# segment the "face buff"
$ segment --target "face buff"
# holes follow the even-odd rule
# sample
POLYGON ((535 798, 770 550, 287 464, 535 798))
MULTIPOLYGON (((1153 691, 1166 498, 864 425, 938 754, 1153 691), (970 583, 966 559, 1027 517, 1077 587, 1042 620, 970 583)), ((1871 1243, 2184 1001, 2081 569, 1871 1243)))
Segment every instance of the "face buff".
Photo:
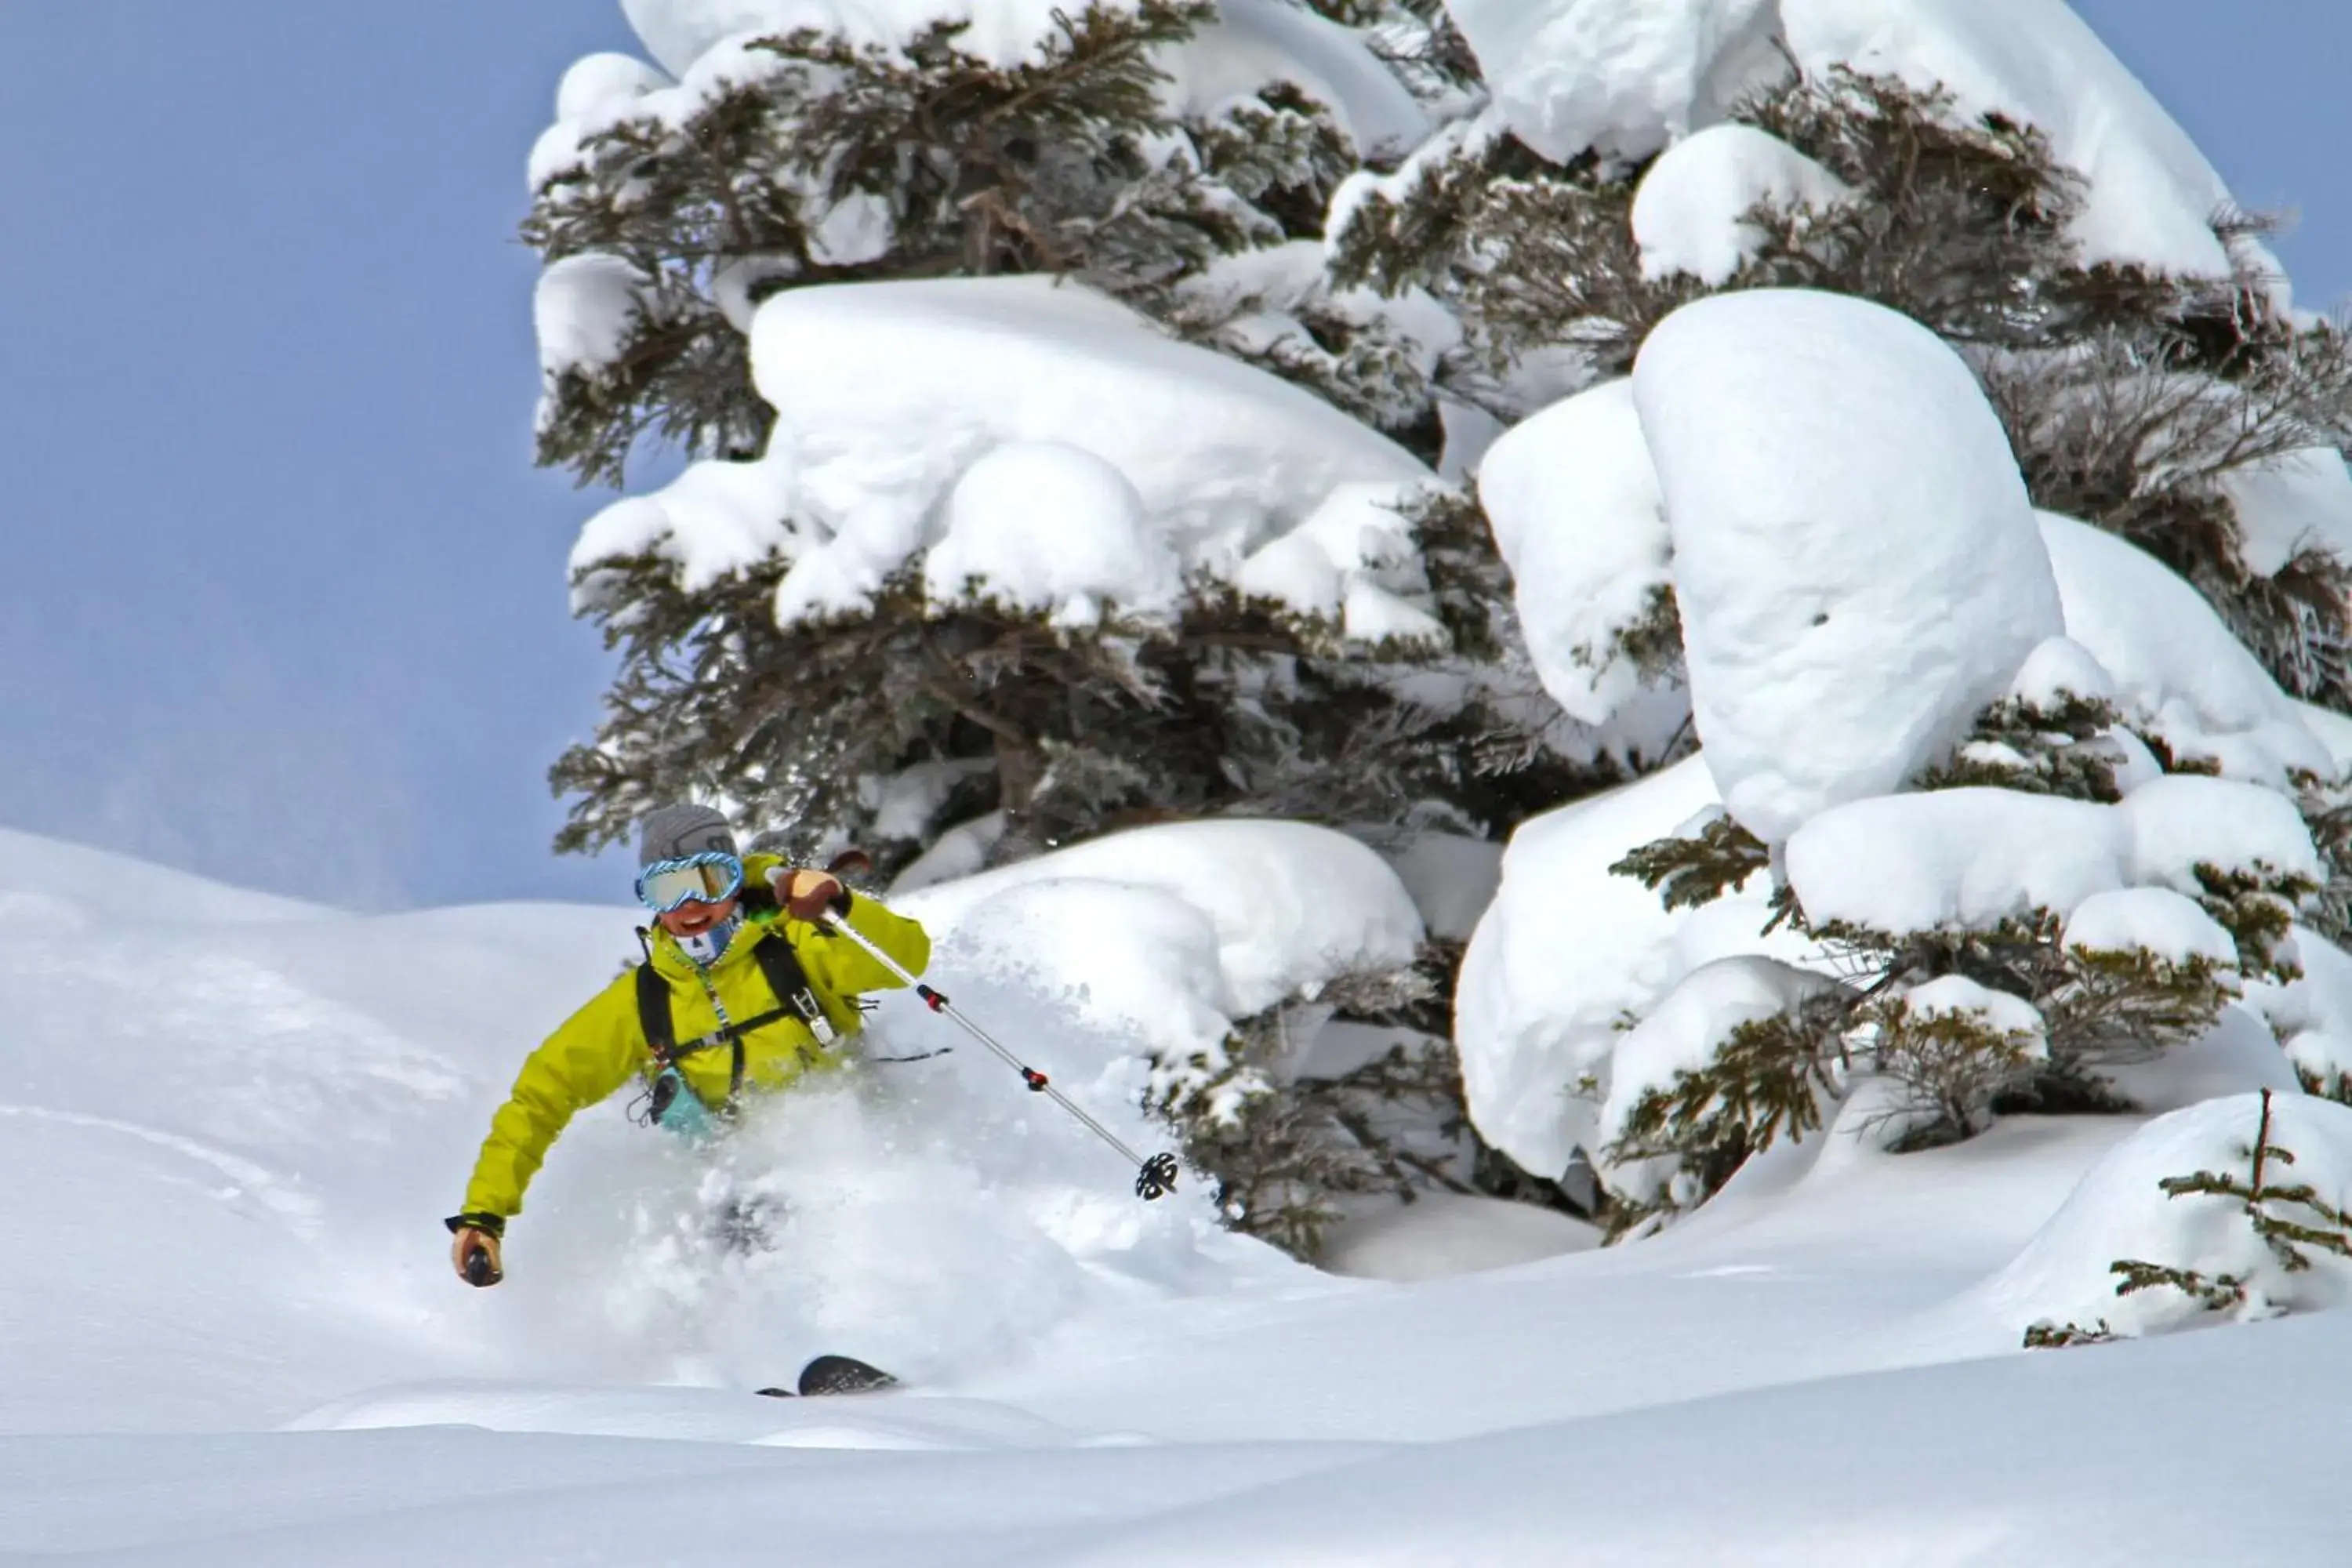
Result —
POLYGON ((698 966, 706 969, 716 963, 728 949, 743 924, 740 911, 692 936, 673 936, 678 946, 698 966))

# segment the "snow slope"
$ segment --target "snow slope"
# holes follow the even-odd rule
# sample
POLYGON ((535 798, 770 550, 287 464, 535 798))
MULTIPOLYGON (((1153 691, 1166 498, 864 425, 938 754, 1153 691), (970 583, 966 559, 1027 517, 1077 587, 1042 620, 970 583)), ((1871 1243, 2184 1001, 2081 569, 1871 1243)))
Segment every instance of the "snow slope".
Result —
MULTIPOLYGON (((64 1554, 115 1563, 769 1563, 782 1551, 852 1568, 950 1563, 2099 1563, 2181 1561, 2243 1540, 2252 1494, 2265 1562, 2340 1561, 2332 1475, 2352 1338, 2340 1313, 2084 1352, 2013 1356, 2030 1308, 1987 1280, 2095 1276, 2114 1212, 2121 1243, 2151 1247, 2139 1174, 2159 1166, 2128 1121, 2012 1121, 1965 1147, 1895 1159, 1839 1129, 1752 1164, 1717 1202, 1660 1239, 1600 1251, 1441 1218, 1412 1257, 1517 1266, 1401 1285, 1323 1276, 1217 1228, 1196 1185, 1145 1208, 1116 1161, 976 1052, 871 1068, 763 1118, 719 1157, 695 1156, 600 1108, 569 1132, 512 1231, 508 1284, 475 1293, 448 1277, 438 1221, 514 1064, 633 944, 624 910, 517 905, 367 919, 253 897, 40 840, 1 835, 0 1250, 0 1554, 64 1554), (748 1394, 824 1347, 864 1353, 908 1372, 909 1391, 852 1400, 782 1402, 748 1394), (770 1252, 723 1254, 705 1238, 712 1207, 742 1197, 780 1204, 770 1252), (2207 1417, 2263 1389, 2262 1444, 2207 1417), (125 887, 126 907, 93 920, 54 889, 125 887), (1877 1458, 1926 1442, 1934 1461, 1885 1468, 1877 1458), (2076 1185, 2111 1151, 2105 1187, 2076 1185)), ((941 937, 932 976, 1128 1136, 1145 1143, 1131 1046, 994 931, 1009 903, 1080 886, 1156 895, 1204 930, 1203 978, 1226 987, 1410 941, 1419 923, 1392 872, 1307 828, 1129 836, 1066 868, 939 886, 911 900, 941 937), (1289 865, 1301 903, 1236 899, 1234 867, 1289 865)), ((2319 1173, 2347 1158, 2340 1113, 2282 1124, 2319 1173)), ((2158 1155, 2221 1159, 2241 1115, 2225 1101, 2158 1155)), ((893 1048, 953 1040, 901 997, 878 1016, 893 1048)))

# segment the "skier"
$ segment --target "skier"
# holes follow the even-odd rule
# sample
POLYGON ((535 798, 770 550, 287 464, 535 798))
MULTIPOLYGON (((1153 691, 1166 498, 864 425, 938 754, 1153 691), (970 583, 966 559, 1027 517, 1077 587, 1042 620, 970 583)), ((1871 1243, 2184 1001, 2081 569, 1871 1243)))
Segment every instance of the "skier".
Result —
POLYGON ((775 856, 741 857, 727 819, 707 807, 678 805, 655 811, 642 823, 636 891, 654 917, 645 963, 619 976, 530 1054, 505 1104, 495 1113, 466 1193, 464 1210, 445 1222, 455 1237, 450 1258, 460 1278, 485 1287, 501 1279, 505 1221, 520 1211, 525 1189, 571 1118, 637 1078, 646 1085, 642 1119, 687 1136, 708 1136, 733 1117, 743 1096, 784 1090, 809 1072, 836 1068, 860 1018, 856 994, 906 983, 855 940, 834 933, 824 922, 835 916, 912 974, 926 967, 930 942, 919 925, 846 889, 831 873, 791 867, 775 856))

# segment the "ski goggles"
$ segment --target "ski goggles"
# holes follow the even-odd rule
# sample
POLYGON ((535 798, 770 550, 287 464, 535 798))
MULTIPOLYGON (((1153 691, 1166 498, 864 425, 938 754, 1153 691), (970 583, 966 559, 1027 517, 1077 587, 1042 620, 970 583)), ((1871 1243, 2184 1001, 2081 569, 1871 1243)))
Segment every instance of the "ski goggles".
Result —
POLYGON ((743 879, 743 864, 734 855, 714 851, 675 859, 658 861, 642 870, 635 880, 636 894, 645 906, 656 914, 669 912, 688 902, 719 903, 740 892, 743 879))

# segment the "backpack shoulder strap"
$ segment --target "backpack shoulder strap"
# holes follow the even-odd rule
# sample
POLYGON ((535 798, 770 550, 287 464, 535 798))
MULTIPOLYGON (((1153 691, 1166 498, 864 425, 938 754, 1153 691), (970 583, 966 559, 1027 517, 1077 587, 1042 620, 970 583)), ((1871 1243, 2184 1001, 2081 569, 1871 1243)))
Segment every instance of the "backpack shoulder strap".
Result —
POLYGON ((821 1045, 831 1046, 837 1037, 837 1032, 824 1010, 786 935, 772 926, 764 931, 753 947, 753 954, 779 1004, 802 1020, 821 1045))
POLYGON ((674 1065, 677 1044, 673 1024, 669 989, 667 982, 649 961, 640 964, 634 973, 639 1024, 649 1050, 657 1064, 666 1068, 674 1065))

